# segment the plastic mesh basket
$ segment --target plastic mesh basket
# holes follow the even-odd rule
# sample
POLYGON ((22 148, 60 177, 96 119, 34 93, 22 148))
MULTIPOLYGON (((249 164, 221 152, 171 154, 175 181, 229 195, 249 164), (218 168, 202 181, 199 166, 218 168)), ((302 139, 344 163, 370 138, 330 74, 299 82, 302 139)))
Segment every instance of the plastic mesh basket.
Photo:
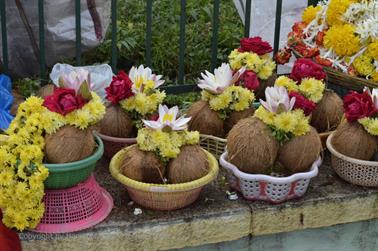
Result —
POLYGON ((331 154, 331 166, 340 177, 346 181, 353 184, 362 186, 373 187, 378 187, 378 161, 368 161, 360 160, 346 156, 340 153, 333 147, 331 142, 333 135, 332 133, 327 140, 327 147, 331 154))
POLYGON ((309 172, 297 173, 287 177, 280 177, 275 174, 270 175, 254 174, 250 174, 242 172, 234 165, 227 161, 227 151, 220 156, 220 163, 227 171, 228 180, 232 188, 242 193, 243 197, 249 200, 261 200, 268 201, 272 203, 280 203, 290 199, 297 198, 303 196, 307 190, 310 180, 318 174, 318 168, 321 164, 323 160, 319 157, 313 164, 309 172))
POLYGON ((136 143, 136 138, 121 138, 108 136, 103 134, 97 133, 99 136, 103 141, 105 147, 104 152, 104 156, 109 159, 110 159, 119 151, 125 147, 129 146, 136 143))
POLYGON ((227 144, 227 140, 225 139, 210 135, 201 134, 200 137, 200 146, 212 154, 218 159, 225 150, 226 144, 227 144))
POLYGON ((95 168, 97 162, 102 156, 104 151, 104 147, 101 139, 97 136, 94 136, 98 146, 96 150, 92 155, 85 159, 78 161, 68 163, 60 164, 44 164, 49 170, 49 177, 44 181, 45 189, 60 189, 72 187, 85 180, 89 177, 95 168))
POLYGON ((84 182, 74 187, 68 189, 54 190, 46 190, 43 200, 45 204, 45 211, 44 215, 36 229, 32 230, 36 232, 51 233, 65 233, 79 231, 93 226, 99 223, 107 217, 111 211, 113 206, 113 199, 107 191, 100 187, 92 175, 84 182))

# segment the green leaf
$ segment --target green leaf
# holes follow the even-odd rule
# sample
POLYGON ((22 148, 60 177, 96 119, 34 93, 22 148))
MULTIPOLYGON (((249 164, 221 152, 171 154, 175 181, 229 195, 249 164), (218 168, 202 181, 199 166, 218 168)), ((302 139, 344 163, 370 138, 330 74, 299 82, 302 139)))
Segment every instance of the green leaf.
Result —
POLYGON ((81 85, 79 89, 78 94, 79 94, 84 98, 88 100, 92 99, 92 96, 90 91, 88 82, 86 81, 84 81, 81 85))

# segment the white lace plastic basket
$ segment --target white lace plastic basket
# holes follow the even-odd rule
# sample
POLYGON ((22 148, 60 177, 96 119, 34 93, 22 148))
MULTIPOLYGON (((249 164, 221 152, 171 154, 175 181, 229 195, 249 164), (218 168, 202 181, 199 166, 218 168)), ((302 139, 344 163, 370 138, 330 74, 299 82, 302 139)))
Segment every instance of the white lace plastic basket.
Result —
POLYGON ((311 169, 307 172, 297 173, 287 177, 281 177, 259 174, 250 174, 242 172, 234 165, 226 160, 228 155, 227 150, 220 156, 220 163, 227 171, 227 178, 232 188, 242 193, 243 197, 248 200, 261 200, 268 201, 272 203, 280 203, 290 199, 297 198, 303 196, 307 190, 310 180, 318 174, 318 168, 322 162, 322 158, 320 157, 313 163, 311 169))

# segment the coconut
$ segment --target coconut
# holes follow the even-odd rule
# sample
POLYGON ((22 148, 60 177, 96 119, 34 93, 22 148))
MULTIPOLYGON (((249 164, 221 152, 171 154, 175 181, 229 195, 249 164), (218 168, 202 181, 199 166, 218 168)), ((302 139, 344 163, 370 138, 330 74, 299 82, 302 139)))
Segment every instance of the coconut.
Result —
POLYGON ((341 123, 332 137, 332 146, 340 153, 350 157, 362 160, 371 160, 373 156, 377 150, 377 138, 366 131, 362 125, 357 122, 350 123, 346 121, 341 123))
POLYGON ((55 134, 46 135, 45 140, 45 154, 47 163, 67 163, 84 159, 92 155, 96 145, 91 129, 81 130, 76 128, 72 126, 64 126, 59 129, 55 134))
POLYGON ((104 116, 99 125, 100 129, 100 133, 108 136, 124 138, 128 138, 132 136, 133 132, 133 124, 131 119, 126 112, 124 112, 122 108, 118 105, 108 105, 106 108, 106 112, 104 116))
POLYGON ((242 119, 247 118, 253 115, 255 110, 254 108, 249 108, 242 111, 232 111, 224 122, 224 130, 226 134, 227 134, 238 121, 242 119))
POLYGON ((228 160, 233 164, 237 166, 241 171, 249 173, 266 173, 273 165, 276 159, 279 147, 279 143, 274 138, 270 129, 260 120, 254 117, 251 117, 241 120, 233 127, 229 133, 227 138, 228 160))
POLYGON ((311 125, 315 127, 318 132, 325 132, 336 129, 336 128, 340 123, 343 116, 343 102, 341 98, 335 93, 331 90, 326 90, 321 101, 317 104, 316 108, 312 113, 311 121, 311 125))
POLYGON ((43 98, 44 98, 53 94, 54 90, 56 87, 55 85, 51 84, 47 84, 40 88, 38 92, 38 96, 39 96, 43 98))
POLYGON ((19 105, 25 101, 23 96, 15 91, 13 89, 12 93, 13 97, 14 97, 12 107, 11 105, 10 111, 11 115, 16 116, 19 105))
POLYGON ((181 147, 180 152, 176 158, 171 160, 168 166, 168 178, 169 182, 174 184, 181 183, 189 182, 200 178, 206 175, 209 171, 209 163, 207 157, 205 153, 200 146, 196 145, 189 145, 181 147))
POLYGON ((302 136, 295 137, 290 140, 286 142, 280 147, 278 155, 278 162, 280 163, 287 169, 292 173, 295 173, 308 171, 312 164, 319 156, 322 150, 322 146, 320 138, 315 128, 311 127, 310 131, 306 134, 302 136))
POLYGON ((163 183, 163 179, 165 171, 165 167, 159 159, 153 152, 141 151, 137 145, 132 145, 128 150, 125 155, 120 167, 121 173, 131 179, 142 182, 159 184, 163 183))
POLYGON ((273 86, 277 78, 277 75, 274 71, 272 74, 267 80, 263 80, 259 79, 260 84, 259 88, 255 91, 254 92, 256 99, 257 100, 261 99, 265 100, 265 91, 266 87, 273 86))
POLYGON ((191 118, 189 125, 189 130, 198 131, 203 134, 213 135, 219 137, 224 137, 223 120, 219 116, 217 112, 211 109, 206 101, 197 101, 191 106, 187 112, 187 116, 191 118))

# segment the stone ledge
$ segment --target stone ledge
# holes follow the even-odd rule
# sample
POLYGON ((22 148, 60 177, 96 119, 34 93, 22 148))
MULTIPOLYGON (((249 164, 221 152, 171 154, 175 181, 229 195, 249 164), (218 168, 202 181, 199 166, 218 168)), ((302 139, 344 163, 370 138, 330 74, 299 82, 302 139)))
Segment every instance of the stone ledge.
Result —
POLYGON ((143 215, 134 216, 133 211, 137 205, 128 206, 129 199, 124 188, 113 180, 110 176, 107 169, 107 161, 102 160, 96 171, 96 177, 100 184, 111 193, 115 201, 115 206, 111 214, 105 221, 90 229, 76 233, 68 234, 56 234, 50 235, 25 232, 20 235, 25 250, 101 250, 162 250, 215 243, 234 240, 250 235, 256 236, 312 228, 327 227, 332 225, 378 218, 378 189, 368 189, 350 185, 338 178, 328 165, 329 161, 327 157, 318 175, 311 183, 310 187, 305 197, 278 205, 273 205, 263 202, 248 202, 242 199, 235 201, 226 200, 225 192, 228 188, 225 184, 223 175, 220 176, 217 182, 205 188, 198 201, 189 207, 181 210, 169 212, 159 212, 143 209, 143 215))

